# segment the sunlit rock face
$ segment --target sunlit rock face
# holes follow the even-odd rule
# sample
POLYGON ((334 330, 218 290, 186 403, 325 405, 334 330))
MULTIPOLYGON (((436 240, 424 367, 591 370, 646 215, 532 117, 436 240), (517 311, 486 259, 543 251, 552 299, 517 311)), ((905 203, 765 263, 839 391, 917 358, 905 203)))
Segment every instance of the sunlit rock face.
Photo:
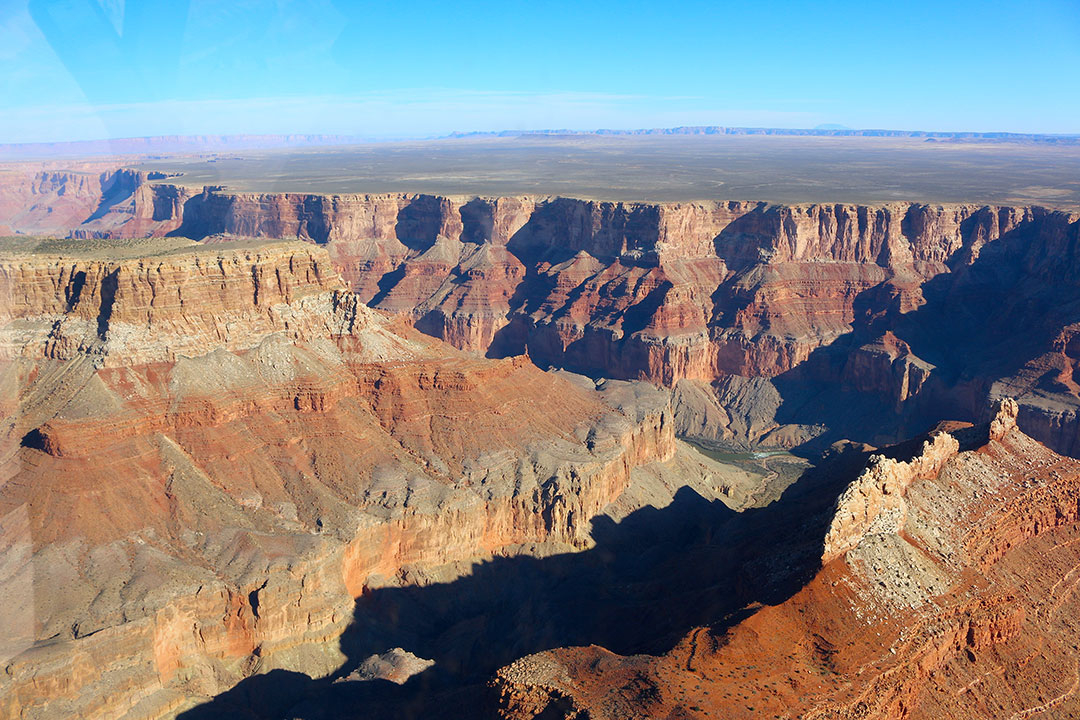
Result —
MULTIPOLYGON (((169 233, 211 240, 222 235, 297 238, 326 246, 334 266, 363 303, 407 318, 418 330, 475 353, 502 358, 528 352, 534 362, 604 377, 641 379, 669 386, 686 380, 706 384, 722 405, 726 378, 763 378, 775 383, 787 407, 772 419, 773 441, 796 445, 812 434, 798 427, 819 424, 842 436, 877 443, 901 440, 945 416, 985 421, 987 407, 1006 395, 1019 400, 1021 427, 1061 452, 1076 453, 1080 389, 1074 379, 1073 304, 1080 301, 1074 257, 1080 229, 1077 215, 1030 206, 931 205, 903 203, 868 206, 832 204, 784 206, 750 202, 623 203, 535 197, 457 198, 407 194, 343 195, 243 193, 149 182, 139 173, 99 170, 99 174, 41 172, 4 185, 0 226, 40 232, 39 216, 54 207, 50 227, 81 237, 134 237, 169 233), (892 417, 888 423, 866 423, 867 416, 892 417)), ((772 430, 737 439, 754 443, 772 430)), ((706 427, 703 438, 724 432, 706 427)))
MULTIPOLYGON (((727 717, 898 718, 1072 716, 1080 712, 1075 645, 1080 637, 1074 618, 1078 603, 1074 579, 1080 567, 1078 509, 1080 463, 1054 453, 1016 429, 1017 404, 1005 400, 989 424, 978 427, 949 426, 915 442, 876 453, 830 506, 801 501, 803 513, 821 511, 825 523, 791 523, 788 534, 804 534, 806 549, 824 550, 818 570, 783 596, 713 627, 696 628, 662 656, 618 655, 598 646, 563 648, 526 656, 500 670, 493 680, 503 718, 570 717, 613 718, 727 717)), ((760 586, 785 570, 784 557, 775 557, 755 579, 760 586)))
MULTIPOLYGON (((389 588, 418 587, 469 576, 478 561, 592 549, 598 515, 671 502, 682 483, 718 497, 733 491, 675 435, 757 446, 824 446, 844 438, 881 446, 919 434, 943 418, 990 422, 985 431, 947 427, 908 448, 876 451, 828 500, 814 492, 765 515, 746 514, 734 536, 704 540, 724 576, 694 596, 709 618, 674 603, 664 614, 725 624, 727 636, 696 630, 655 659, 615 655, 601 648, 554 650, 508 665, 493 682, 507 718, 558 712, 596 717, 796 714, 808 717, 917 717, 1074 711, 1062 673, 1077 640, 1069 616, 1075 500, 1076 463, 1052 452, 1078 453, 1077 215, 1034 207, 775 205, 748 202, 614 203, 557 198, 452 198, 404 194, 360 195, 254 194, 147 182, 139 173, 100 169, 36 175, 0 191, 0 225, 31 232, 69 234, 80 242, 14 246, 0 261, 0 472, 0 547, 5 549, 0 586, 8 607, 0 714, 22 717, 165 717, 277 668, 328 678, 346 661, 339 639, 356 623, 356 601, 389 588), (808 570, 777 592, 770 578, 784 568, 808 570), (612 378, 643 381, 617 399, 612 378), (549 365, 585 374, 585 379, 541 370, 549 365), (985 680, 1002 668, 1018 681, 985 680), (804 513, 814 532, 793 532, 804 513)), ((432 655, 394 644, 368 649, 344 686, 406 679, 432 655)))
POLYGON ((364 306, 334 269, 325 250, 303 243, 198 246, 188 241, 162 241, 114 251, 112 261, 79 246, 13 255, 0 264, 3 412, 1 510, 4 543, 23 564, 5 571, 4 594, 27 613, 15 613, 1 690, 2 715, 27 718, 165 716, 224 690, 253 671, 281 667, 326 675, 343 662, 335 640, 352 621, 353 600, 371 588, 466 571, 468 563, 543 543, 570 550, 590 545, 590 520, 627 489, 634 468, 671 459, 676 449, 667 394, 652 390, 627 414, 522 357, 491 360, 464 353, 364 306))

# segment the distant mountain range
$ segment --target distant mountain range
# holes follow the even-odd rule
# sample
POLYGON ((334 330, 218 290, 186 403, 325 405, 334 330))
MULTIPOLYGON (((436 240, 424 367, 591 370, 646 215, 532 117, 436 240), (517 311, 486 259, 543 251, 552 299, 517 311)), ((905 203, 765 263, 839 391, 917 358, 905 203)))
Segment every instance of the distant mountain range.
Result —
MULTIPOLYGON (((281 135, 261 134, 241 135, 176 135, 45 143, 16 143, 0 144, 0 160, 85 156, 174 154, 347 145, 375 142, 370 138, 352 135, 293 134, 281 135)), ((787 136, 923 138, 928 140, 1028 142, 1046 144, 1080 144, 1080 134, 1034 134, 999 132, 954 132, 909 130, 853 129, 827 123, 811 129, 704 126, 623 130, 611 129, 585 130, 557 129, 454 132, 436 139, 584 136, 682 136, 715 135, 743 136, 752 135, 787 136)))
POLYGON ((811 129, 736 127, 716 126, 685 126, 681 127, 626 130, 603 129, 586 131, 564 129, 552 130, 512 130, 488 132, 457 132, 449 134, 448 138, 543 136, 623 136, 720 135, 742 136, 747 135, 792 136, 921 138, 937 140, 982 140, 1080 144, 1080 134, 1032 134, 1003 132, 937 131, 869 129, 853 129, 837 125, 821 125, 811 129))

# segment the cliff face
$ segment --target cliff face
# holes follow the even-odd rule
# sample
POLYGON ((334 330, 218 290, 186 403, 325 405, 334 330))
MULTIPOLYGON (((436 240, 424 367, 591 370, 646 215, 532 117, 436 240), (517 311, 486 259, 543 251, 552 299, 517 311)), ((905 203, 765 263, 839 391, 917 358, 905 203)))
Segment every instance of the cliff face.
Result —
MULTIPOLYGON (((836 511, 823 542, 822 564, 826 564, 858 545, 871 533, 898 533, 904 528, 907 507, 904 496, 909 486, 915 481, 936 476, 943 465, 959 452, 959 443, 948 433, 942 432, 924 443, 920 453, 909 461, 897 460, 878 455, 871 456, 870 465, 841 495, 837 502, 836 511)), ((1011 408, 1010 420, 1015 426, 1015 402, 1011 408)))
MULTIPOLYGON (((1044 368, 1071 361, 1064 331, 1072 321, 1068 308, 1079 299, 1075 262, 1080 225, 1077 216, 1030 207, 929 206, 900 203, 878 207, 843 205, 775 206, 746 202, 642 204, 530 198, 477 198, 470 200, 408 195, 252 195, 209 189, 162 214, 160 222, 194 238, 218 233, 297 237, 325 244, 352 289, 373 306, 410 317, 417 328, 461 348, 498 357, 528 352, 538 364, 565 367, 599 376, 640 379, 671 385, 685 380, 712 383, 727 377, 795 379, 863 397, 853 404, 877 403, 908 425, 864 440, 895 438, 946 411, 977 421, 980 407, 1006 394, 1019 398, 1022 426, 1060 450, 1073 453, 1080 396, 1073 381, 1048 386, 1044 368)), ((850 417, 830 422, 841 435, 853 435, 863 423, 850 417)), ((139 190, 178 197, 189 191, 153 184, 139 190)), ((774 426, 821 422, 808 415, 774 419, 774 426)))
POLYGON ((697 382, 723 403, 721 382, 728 378, 767 378, 785 401, 771 421, 775 436, 792 443, 804 435, 797 427, 821 423, 843 436, 880 444, 920 431, 942 415, 982 421, 982 409, 1005 395, 1018 398, 1021 426, 1060 451, 1076 453, 1080 388, 1062 368, 1072 365, 1073 304, 1080 301, 1077 267, 1080 217, 1036 207, 934 206, 897 203, 874 207, 839 204, 784 207, 751 202, 623 203, 528 197, 458 199, 423 195, 330 195, 233 193, 221 188, 193 189, 132 178, 116 186, 131 189, 100 200, 99 209, 71 229, 76 236, 121 237, 167 234, 209 239, 220 234, 297 238, 325 245, 335 266, 363 303, 407 317, 418 329, 461 348, 496 358, 527 353, 537 362, 606 377, 643 379, 666 385, 697 382), (883 413, 893 419, 868 433, 865 418, 883 413), (822 388, 819 398, 806 397, 809 386, 822 388))
POLYGON ((6 717, 161 717, 224 690, 248 674, 278 667, 325 675, 345 661, 335 641, 351 622, 354 599, 372 587, 422 581, 462 564, 545 544, 569 550, 590 544, 590 519, 627 489, 633 468, 667 461, 675 451, 671 412, 660 392, 636 415, 628 415, 520 357, 490 361, 455 350, 365 307, 336 274, 325 251, 308 244, 198 246, 180 240, 157 252, 115 250, 134 257, 104 260, 89 252, 14 255, 0 263, 0 286, 5 296, 0 368, 5 418, 0 439, 0 540, 20 562, 2 570, 0 593, 16 611, 5 621, 0 713, 6 717))
MULTIPOLYGON (((1075 223, 1076 218, 1035 208, 935 207, 899 203, 878 208, 844 205, 781 207, 746 202, 645 204, 521 198, 478 198, 466 202, 432 196, 370 195, 232 194, 210 188, 192 197, 169 218, 180 234, 196 238, 222 233, 246 236, 293 237, 329 244, 336 262, 364 299, 429 320, 427 329, 460 347, 483 352, 491 348, 490 334, 469 329, 496 317, 515 326, 503 342, 534 345, 554 361, 573 366, 581 361, 575 342, 612 346, 609 355, 635 348, 638 359, 611 373, 673 382, 683 377, 713 379, 720 373, 777 375, 791 368, 816 348, 852 330, 858 316, 913 310, 923 304, 921 285, 941 274, 976 261, 983 246, 1019 230, 1028 238, 1040 237, 1048 226, 1075 223), (451 282, 497 300, 464 307, 446 287, 451 282), (877 298, 864 297, 872 287, 877 298), (683 347, 668 348, 665 339, 683 347)), ((177 197, 189 192, 165 185, 144 186, 168 215, 162 196, 177 197)))
POLYGON ((0 262, 0 322, 4 322, 1 354, 7 358, 68 360, 80 356, 95 356, 106 366, 175 361, 181 356, 196 357, 217 348, 246 349, 270 333, 297 329, 292 304, 299 308, 303 299, 346 289, 325 254, 291 244, 224 253, 194 251, 184 256, 144 258, 117 261, 56 257, 12 258, 0 262))
MULTIPOLYGON (((827 205, 780 207, 751 203, 629 204, 534 198, 447 198, 407 195, 257 195, 149 183, 135 173, 42 175, 13 196, 0 222, 39 230, 49 207, 83 244, 51 244, 0 260, 0 597, 11 610, 0 629, 0 715, 16 717, 163 717, 275 667, 325 677, 351 659, 337 640, 356 619, 354 600, 391 588, 449 580, 496 556, 585 549, 594 542, 594 518, 615 501, 628 514, 651 490, 626 493, 634 475, 718 486, 676 450, 675 433, 791 446, 828 431, 861 440, 948 415, 978 419, 988 398, 1009 398, 986 428, 947 428, 911 448, 885 450, 823 509, 819 490, 732 518, 726 507, 704 513, 695 576, 672 585, 689 594, 670 614, 728 626, 722 638, 701 627, 658 657, 615 655, 599 647, 550 651, 510 665, 494 680, 507 718, 584 714, 593 717, 798 716, 887 718, 1080 712, 1061 671, 1076 660, 1073 586, 1079 468, 1021 432, 1075 454, 1080 402, 1078 216, 1034 208, 827 205), (648 388, 626 408, 535 364, 675 386, 674 393, 648 388), (103 250, 91 239, 169 234, 207 239, 118 244, 103 250), (287 237, 306 241, 265 245, 217 243, 221 234, 287 237)), ((693 543, 692 516, 674 516, 679 538, 693 543)), ((596 568, 609 564, 610 547, 600 547, 596 568)))
MULTIPOLYGON (((946 429, 913 448, 888 450, 889 458, 877 457, 842 494, 832 510, 820 569, 793 594, 722 623, 719 630, 696 628, 662 657, 616 655, 598 647, 565 648, 529 656, 502 669, 492 683, 501 694, 501 713, 506 718, 563 717, 715 717, 898 718, 1072 716, 1080 709, 1075 623, 1070 619, 1078 603, 1072 579, 1080 566, 1076 542, 1080 466, 1031 440, 1016 428, 1017 405, 1006 401, 988 426, 946 429)), ((759 585, 782 565, 775 560, 754 576, 759 585)))
POLYGON ((178 187, 149 185, 145 174, 134 170, 120 169, 109 163, 84 163, 72 169, 57 165, 56 169, 37 170, 16 165, 0 168, 0 228, 5 233, 89 237, 139 237, 164 234, 178 227, 185 202, 194 192, 178 187))

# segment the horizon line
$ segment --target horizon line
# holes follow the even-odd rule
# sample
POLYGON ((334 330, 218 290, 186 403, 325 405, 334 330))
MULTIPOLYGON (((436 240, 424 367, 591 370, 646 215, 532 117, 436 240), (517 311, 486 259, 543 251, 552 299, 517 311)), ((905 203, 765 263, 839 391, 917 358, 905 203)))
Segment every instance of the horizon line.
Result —
MULTIPOLYGON (((492 138, 535 137, 704 136, 880 137, 885 138, 966 139, 985 140, 1080 143, 1080 133, 1028 133, 1005 131, 950 131, 907 129, 830 127, 789 128, 760 126, 688 125, 684 126, 642 128, 550 129, 522 130, 466 130, 434 135, 383 137, 334 133, 214 133, 168 134, 89 139, 0 143, 0 152, 43 150, 86 149, 91 155, 115 152, 122 154, 142 154, 136 146, 128 150, 99 147, 127 144, 144 144, 158 141, 180 145, 184 151, 245 150, 366 144, 388 144, 396 142, 431 142, 446 140, 492 138), (229 143, 239 144, 230 149, 229 143)), ((146 147, 144 152, 177 152, 169 149, 146 147)))

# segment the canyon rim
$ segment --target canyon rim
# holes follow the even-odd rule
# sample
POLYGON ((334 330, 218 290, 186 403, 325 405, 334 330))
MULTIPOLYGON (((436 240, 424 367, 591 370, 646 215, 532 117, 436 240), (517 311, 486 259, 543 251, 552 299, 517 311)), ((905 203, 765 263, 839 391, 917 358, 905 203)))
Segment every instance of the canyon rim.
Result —
POLYGON ((96 160, 9 164, 0 196, 8 238, 3 262, 5 423, 3 499, 7 597, 13 606, 1 706, 7 717, 399 717, 449 715, 505 717, 842 716, 891 717, 1029 710, 1052 693, 1061 709, 1075 702, 1053 668, 1069 664, 1070 534, 1075 532, 1078 418, 1074 308, 1080 304, 1080 213, 1055 205, 589 200, 569 197, 235 191, 96 160), (994 666, 1024 683, 978 681, 994 666), (1020 588, 1043 581, 1055 586, 1033 595, 1020 588))
POLYGON ((1052 720, 1080 717, 1080 17, 1074 3, 866 2, 486 2, 7 0, 0 16, 0 720, 1052 720))

